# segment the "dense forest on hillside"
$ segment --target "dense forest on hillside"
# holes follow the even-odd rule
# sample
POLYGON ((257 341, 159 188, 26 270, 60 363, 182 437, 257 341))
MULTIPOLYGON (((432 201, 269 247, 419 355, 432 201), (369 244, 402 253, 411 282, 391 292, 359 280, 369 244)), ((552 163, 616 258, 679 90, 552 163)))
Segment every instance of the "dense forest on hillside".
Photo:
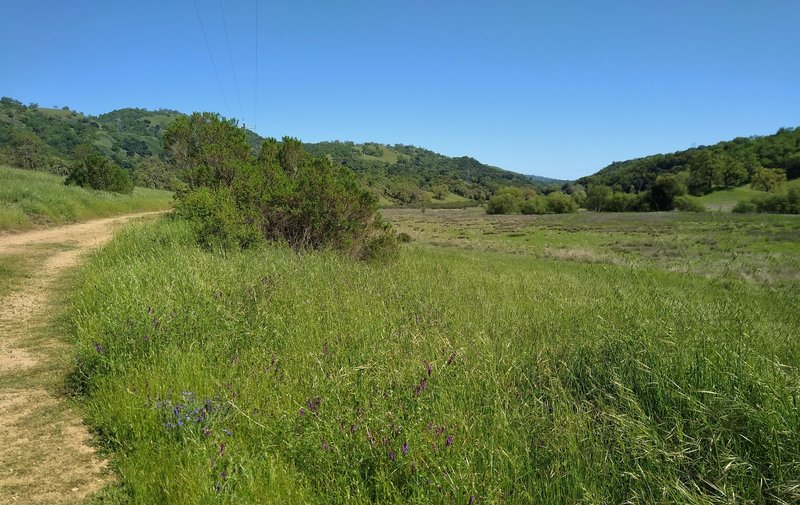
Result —
MULTIPOLYGON (((26 105, 5 96, 0 102, 0 161, 16 167, 41 170, 66 175, 74 163, 85 155, 87 146, 129 172, 138 186, 170 188, 177 180, 163 147, 162 134, 182 113, 167 109, 152 111, 135 108, 126 108, 95 116, 86 115, 68 108, 45 108, 35 104, 26 105)), ((450 158, 416 146, 396 145, 392 146, 370 143, 361 145, 350 142, 324 142, 315 144, 304 144, 305 149, 314 156, 323 156, 352 169, 383 204, 461 206, 487 200, 498 188, 506 186, 554 189, 564 182, 523 175, 486 165, 468 157, 450 158)), ((257 155, 264 138, 245 128, 247 141, 257 155)))
POLYGON ((788 179, 800 177, 800 128, 781 128, 774 135, 764 136, 740 137, 710 146, 702 146, 669 154, 659 154, 621 162, 615 162, 596 173, 578 180, 583 186, 602 185, 609 186, 616 191, 631 193, 646 191, 652 187, 659 175, 685 173, 690 190, 696 194, 707 193, 717 189, 737 186, 749 182, 759 168, 785 170, 788 179))

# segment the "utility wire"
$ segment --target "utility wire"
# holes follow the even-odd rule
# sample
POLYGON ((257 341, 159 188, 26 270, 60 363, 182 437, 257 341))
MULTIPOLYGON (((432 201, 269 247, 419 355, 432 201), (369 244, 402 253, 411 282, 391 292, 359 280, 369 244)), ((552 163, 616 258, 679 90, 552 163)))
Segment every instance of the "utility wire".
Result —
POLYGON ((222 15, 224 29, 227 46, 235 87, 241 118, 244 119, 244 116, 241 98, 239 90, 238 81, 236 73, 235 68, 232 52, 224 9, 222 0, 219 0, 219 4, 222 15))
POLYGON ((207 50, 216 78, 220 91, 224 101, 226 110, 230 111, 230 109, 224 90, 220 76, 215 63, 204 27, 197 4, 196 0, 193 0, 193 3, 201 29, 207 50))
POLYGON ((259 39, 259 18, 258 14, 259 0, 255 0, 255 71, 255 78, 254 101, 254 113, 253 117, 254 121, 254 132, 257 128, 258 100, 258 65, 259 57, 258 59, 259 39))

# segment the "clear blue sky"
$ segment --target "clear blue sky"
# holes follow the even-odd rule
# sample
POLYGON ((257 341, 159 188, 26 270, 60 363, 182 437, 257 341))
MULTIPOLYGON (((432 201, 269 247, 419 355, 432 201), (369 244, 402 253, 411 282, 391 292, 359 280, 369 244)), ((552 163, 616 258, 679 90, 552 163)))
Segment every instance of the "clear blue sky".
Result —
POLYGON ((470 155, 483 162, 524 173, 570 179, 592 173, 610 162, 748 135, 772 133, 782 126, 800 126, 800 0, 547 1, 327 0, 258 1, 258 108, 256 102, 256 0, 224 1, 225 24, 219 0, 196 0, 222 86, 216 79, 193 0, 160 1, 4 0, 0 6, 0 94, 44 106, 65 105, 92 115, 123 107, 170 108, 186 112, 209 110, 239 118, 263 136, 293 135, 305 141, 344 140, 415 144, 449 155, 470 155), (225 23, 233 58, 229 58, 225 23))

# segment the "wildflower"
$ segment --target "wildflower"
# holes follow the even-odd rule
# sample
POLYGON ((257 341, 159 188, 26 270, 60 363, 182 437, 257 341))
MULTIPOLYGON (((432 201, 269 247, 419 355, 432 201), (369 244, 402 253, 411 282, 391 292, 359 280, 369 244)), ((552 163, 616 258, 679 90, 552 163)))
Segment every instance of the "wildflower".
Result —
POLYGON ((101 354, 104 352, 104 348, 103 347, 100 343, 96 342, 95 343, 94 345, 96 352, 101 354))
POLYGON ((329 446, 327 441, 324 439, 322 439, 322 448, 324 451, 328 451, 329 450, 329 446))
POLYGON ((389 459, 392 461, 394 461, 396 460, 396 456, 393 450, 390 449, 388 452, 389 459))
POLYGON ((469 500, 468 505, 473 505, 474 503, 474 495, 470 495, 470 496, 469 500))
POLYGON ((303 417, 306 415, 306 411, 305 408, 300 408, 299 414, 302 418, 303 417))
POLYGON ((404 456, 407 455, 409 446, 408 447, 408 442, 404 442, 403 446, 402 447, 402 453, 404 456))
POLYGON ((446 441, 446 446, 448 447, 452 446, 453 440, 453 436, 451 435, 449 435, 446 441))
POLYGON ((221 441, 219 450, 220 456, 224 455, 226 446, 224 442, 222 442, 221 441))
POLYGON ((428 377, 430 377, 432 373, 432 367, 429 361, 425 360, 424 362, 426 369, 428 377))

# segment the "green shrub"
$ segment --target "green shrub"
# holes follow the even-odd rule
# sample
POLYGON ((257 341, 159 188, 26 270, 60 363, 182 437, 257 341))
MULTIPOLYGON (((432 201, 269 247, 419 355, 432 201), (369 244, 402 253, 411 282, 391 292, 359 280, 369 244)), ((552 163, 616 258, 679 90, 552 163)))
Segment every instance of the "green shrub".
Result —
POLYGON ((688 196, 684 195, 685 196, 679 196, 674 199, 675 208, 681 211, 690 212, 703 212, 707 209, 700 203, 688 196))
POLYGON ((196 114, 176 119, 165 133, 165 148, 180 171, 187 186, 178 196, 179 215, 195 223, 199 241, 207 247, 248 247, 257 242, 257 237, 286 242, 296 250, 331 249, 344 252, 360 259, 390 257, 397 251, 397 237, 391 227, 380 218, 375 197, 361 185, 352 171, 323 157, 315 158, 309 155, 298 140, 286 137, 280 143, 273 139, 265 140, 258 158, 253 156, 244 131, 233 122, 211 113, 196 114))
POLYGON ((548 203, 546 198, 540 195, 533 195, 526 200, 522 205, 521 210, 522 213, 527 215, 538 214, 544 214, 548 213, 548 203))
POLYGON ((548 212, 556 214, 577 212, 578 208, 578 204, 569 196, 561 192, 554 192, 547 195, 546 199, 548 212))
POLYGON ((519 213, 523 202, 523 198, 522 193, 519 189, 510 187, 500 188, 488 201, 486 209, 487 214, 512 214, 519 213))
POLYGON ((772 194, 755 198, 749 201, 741 201, 734 207, 733 212, 742 213, 749 213, 753 212, 766 213, 789 214, 800 214, 800 188, 791 188, 786 193, 780 194, 772 194))
POLYGON ((132 181, 126 172, 103 155, 93 153, 75 163, 65 181, 65 185, 75 185, 88 188, 125 194, 130 194, 134 186, 132 181))

